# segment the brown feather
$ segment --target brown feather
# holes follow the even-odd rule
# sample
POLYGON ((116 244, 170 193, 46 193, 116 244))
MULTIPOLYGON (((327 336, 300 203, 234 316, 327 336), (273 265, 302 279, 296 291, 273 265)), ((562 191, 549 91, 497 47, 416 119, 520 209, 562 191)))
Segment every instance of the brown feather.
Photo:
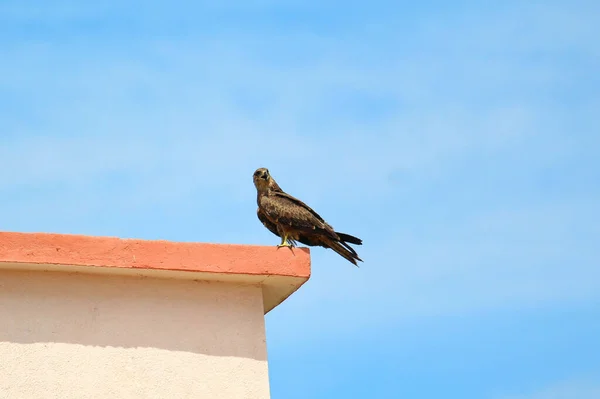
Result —
POLYGON ((324 246, 329 247, 337 253, 358 267, 356 260, 363 261, 356 254, 352 249, 352 252, 347 249, 338 242, 331 240, 325 239, 324 246))

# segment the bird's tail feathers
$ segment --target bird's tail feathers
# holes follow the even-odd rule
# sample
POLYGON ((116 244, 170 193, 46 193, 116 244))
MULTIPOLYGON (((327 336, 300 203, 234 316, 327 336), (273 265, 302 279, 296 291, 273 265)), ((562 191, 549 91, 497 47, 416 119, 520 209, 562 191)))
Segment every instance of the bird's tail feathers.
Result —
POLYGON ((362 261, 353 250, 349 250, 343 246, 340 242, 332 241, 328 242, 330 248, 353 264, 358 267, 357 260, 362 262, 362 261))
POLYGON ((362 240, 358 238, 348 234, 337 232, 336 233, 340 239, 340 240, 353 244, 358 245, 362 245, 362 240))
POLYGON ((353 257, 357 257, 358 256, 356 251, 349 245, 345 242, 343 241, 339 241, 339 245, 340 244, 351 253, 352 253, 353 257))

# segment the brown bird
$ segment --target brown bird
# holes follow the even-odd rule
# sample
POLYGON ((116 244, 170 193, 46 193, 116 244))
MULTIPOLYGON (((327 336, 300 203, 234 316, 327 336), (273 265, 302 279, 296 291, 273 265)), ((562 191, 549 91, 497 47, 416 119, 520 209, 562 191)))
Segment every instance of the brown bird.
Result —
POLYGON ((316 212, 303 202, 283 191, 272 177, 267 168, 259 168, 254 172, 253 179, 257 192, 257 216, 264 226, 274 234, 282 238, 281 244, 277 247, 295 247, 297 241, 309 246, 319 246, 331 249, 355 265, 357 260, 362 262, 355 251, 348 243, 362 246, 362 240, 348 234, 337 232, 316 212))

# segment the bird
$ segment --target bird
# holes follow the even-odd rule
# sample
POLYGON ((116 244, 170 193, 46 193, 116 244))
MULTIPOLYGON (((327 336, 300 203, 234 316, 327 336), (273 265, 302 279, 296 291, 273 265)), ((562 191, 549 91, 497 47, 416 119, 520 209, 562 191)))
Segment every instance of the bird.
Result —
POLYGON ((337 232, 316 212, 306 204, 300 200, 283 191, 272 176, 267 168, 262 167, 255 170, 253 180, 257 193, 257 216, 261 223, 270 231, 281 238, 281 243, 276 247, 296 247, 297 241, 308 246, 319 246, 331 249, 356 266, 358 266, 357 261, 363 262, 355 251, 348 243, 356 245, 362 245, 362 240, 349 234, 337 232))

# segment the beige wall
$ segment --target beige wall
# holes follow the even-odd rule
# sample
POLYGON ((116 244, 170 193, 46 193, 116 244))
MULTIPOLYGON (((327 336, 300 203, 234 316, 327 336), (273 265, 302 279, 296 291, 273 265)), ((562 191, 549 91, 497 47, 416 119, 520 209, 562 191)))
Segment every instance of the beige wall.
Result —
POLYGON ((54 272, 0 270, 0 399, 71 398, 220 398, 267 399, 269 392, 262 296, 260 287, 210 282, 102 275, 89 275, 54 272))

